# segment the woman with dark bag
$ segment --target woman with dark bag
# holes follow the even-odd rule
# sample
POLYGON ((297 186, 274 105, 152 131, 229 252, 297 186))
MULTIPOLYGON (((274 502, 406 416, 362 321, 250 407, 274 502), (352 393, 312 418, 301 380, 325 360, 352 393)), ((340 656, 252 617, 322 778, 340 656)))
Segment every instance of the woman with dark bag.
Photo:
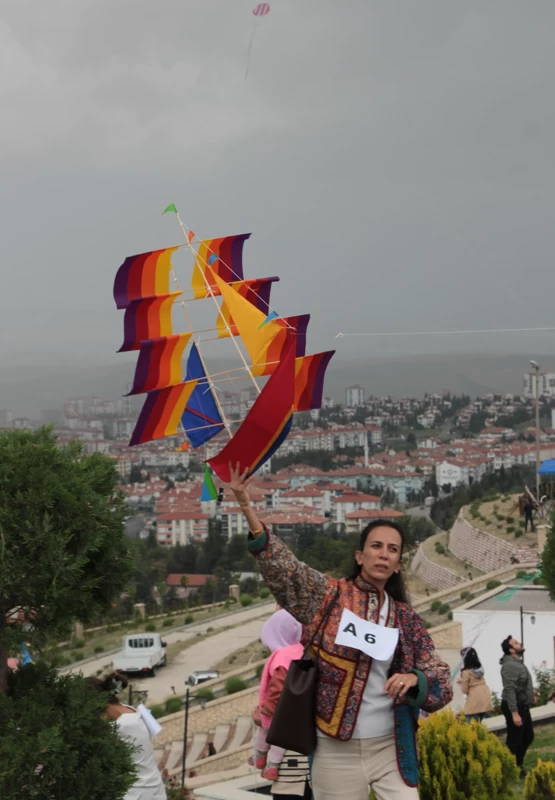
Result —
POLYGON ((308 642, 319 631, 311 649, 317 661, 316 712, 317 744, 312 773, 312 787, 315 800, 368 800, 369 787, 373 789, 377 800, 416 800, 419 775, 415 736, 419 710, 434 712, 445 706, 453 699, 449 666, 438 659, 433 643, 420 618, 410 607, 401 569, 403 533, 399 526, 387 520, 375 520, 361 534, 352 574, 348 578, 334 579, 300 562, 260 521, 249 500, 247 475, 230 465, 231 481, 229 485, 246 517, 250 530, 248 548, 255 558, 266 583, 279 603, 304 626, 303 639, 308 642))

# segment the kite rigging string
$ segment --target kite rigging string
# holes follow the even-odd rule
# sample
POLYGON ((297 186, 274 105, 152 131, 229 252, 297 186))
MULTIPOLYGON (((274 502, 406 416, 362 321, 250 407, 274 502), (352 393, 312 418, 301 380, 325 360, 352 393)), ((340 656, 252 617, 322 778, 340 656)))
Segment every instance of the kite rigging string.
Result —
POLYGON ((375 337, 396 336, 441 335, 464 334, 501 333, 532 332, 538 332, 555 331, 555 327, 536 327, 534 328, 516 328, 494 329, 456 330, 439 331, 387 332, 372 332, 338 333, 335 338, 356 337, 375 337))
POLYGON ((258 23, 259 17, 267 15, 270 11, 270 4, 266 2, 261 2, 252 11, 255 18, 248 49, 246 70, 244 80, 246 82, 249 72, 252 47, 258 23))
MULTIPOLYGON (((219 315, 222 319, 229 336, 232 340, 247 372, 258 394, 260 394, 261 390, 256 381, 252 373, 227 321, 224 316, 213 292, 212 287, 206 276, 206 269, 208 268, 212 271, 210 264, 204 258, 200 257, 198 251, 196 251, 191 242, 192 237, 189 235, 193 232, 185 226, 177 212, 176 216, 187 243, 186 245, 195 258, 202 260, 204 266, 203 275, 206 287, 216 306, 219 315)), ((221 408, 218 399, 215 398, 219 408, 221 413, 221 408)), ((231 439, 231 433, 228 427, 228 430, 231 439)))

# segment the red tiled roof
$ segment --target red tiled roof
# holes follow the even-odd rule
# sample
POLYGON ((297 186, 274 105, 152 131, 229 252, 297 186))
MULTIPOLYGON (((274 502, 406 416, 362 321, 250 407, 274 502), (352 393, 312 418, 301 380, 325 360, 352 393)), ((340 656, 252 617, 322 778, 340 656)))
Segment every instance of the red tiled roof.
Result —
POLYGON ((186 588, 196 588, 204 586, 209 580, 213 580, 215 576, 213 575, 197 574, 182 574, 172 573, 166 576, 166 586, 181 586, 181 578, 185 577, 187 580, 186 588))
POLYGON ((341 495, 337 497, 332 498, 334 503, 347 503, 352 502, 356 503, 369 502, 380 502, 380 497, 357 492, 346 492, 341 495))
POLYGON ((346 514, 346 519, 390 519, 404 516, 403 513, 393 509, 385 508, 383 509, 378 509, 366 510, 364 509, 352 512, 346 514))

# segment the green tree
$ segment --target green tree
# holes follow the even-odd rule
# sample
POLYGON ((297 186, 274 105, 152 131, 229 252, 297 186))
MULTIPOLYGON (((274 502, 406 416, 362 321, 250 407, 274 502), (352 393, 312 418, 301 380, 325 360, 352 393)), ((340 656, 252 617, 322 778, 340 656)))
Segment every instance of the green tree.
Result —
POLYGON ((74 800, 121 800, 134 781, 134 769, 129 745, 119 737, 115 725, 102 717, 108 700, 92 692, 80 675, 58 675, 54 669, 43 662, 25 666, 8 676, 8 695, 0 695, 0 797, 4 800, 63 800, 67 798, 74 800))
POLYGON ((416 449, 417 447, 417 443, 415 435, 413 431, 410 431, 407 435, 406 440, 408 449, 416 449))
POLYGON ((546 587, 548 588, 551 600, 555 601, 555 513, 551 519, 551 526, 547 533, 545 546, 541 557, 542 569, 542 576, 546 587))
POLYGON ((87 621, 108 610, 125 587, 131 570, 131 562, 123 527, 127 509, 123 495, 117 491, 118 477, 113 460, 99 454, 85 456, 78 442, 59 447, 49 427, 35 431, 7 431, 0 433, 0 484, 2 500, 0 504, 0 695, 8 692, 8 656, 17 652, 24 639, 33 647, 40 647, 49 636, 66 634, 73 620, 87 621))

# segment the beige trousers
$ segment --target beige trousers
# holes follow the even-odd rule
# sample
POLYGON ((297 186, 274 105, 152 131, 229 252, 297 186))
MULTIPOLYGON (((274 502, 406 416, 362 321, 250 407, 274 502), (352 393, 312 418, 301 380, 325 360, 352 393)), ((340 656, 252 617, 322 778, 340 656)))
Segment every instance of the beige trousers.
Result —
POLYGON ((352 739, 346 742, 342 742, 326 737, 319 737, 313 765, 312 777, 314 800, 368 800, 369 787, 374 790, 377 800, 418 800, 418 789, 407 786, 401 776, 398 769, 394 736, 390 735, 384 737, 365 739, 352 739))

